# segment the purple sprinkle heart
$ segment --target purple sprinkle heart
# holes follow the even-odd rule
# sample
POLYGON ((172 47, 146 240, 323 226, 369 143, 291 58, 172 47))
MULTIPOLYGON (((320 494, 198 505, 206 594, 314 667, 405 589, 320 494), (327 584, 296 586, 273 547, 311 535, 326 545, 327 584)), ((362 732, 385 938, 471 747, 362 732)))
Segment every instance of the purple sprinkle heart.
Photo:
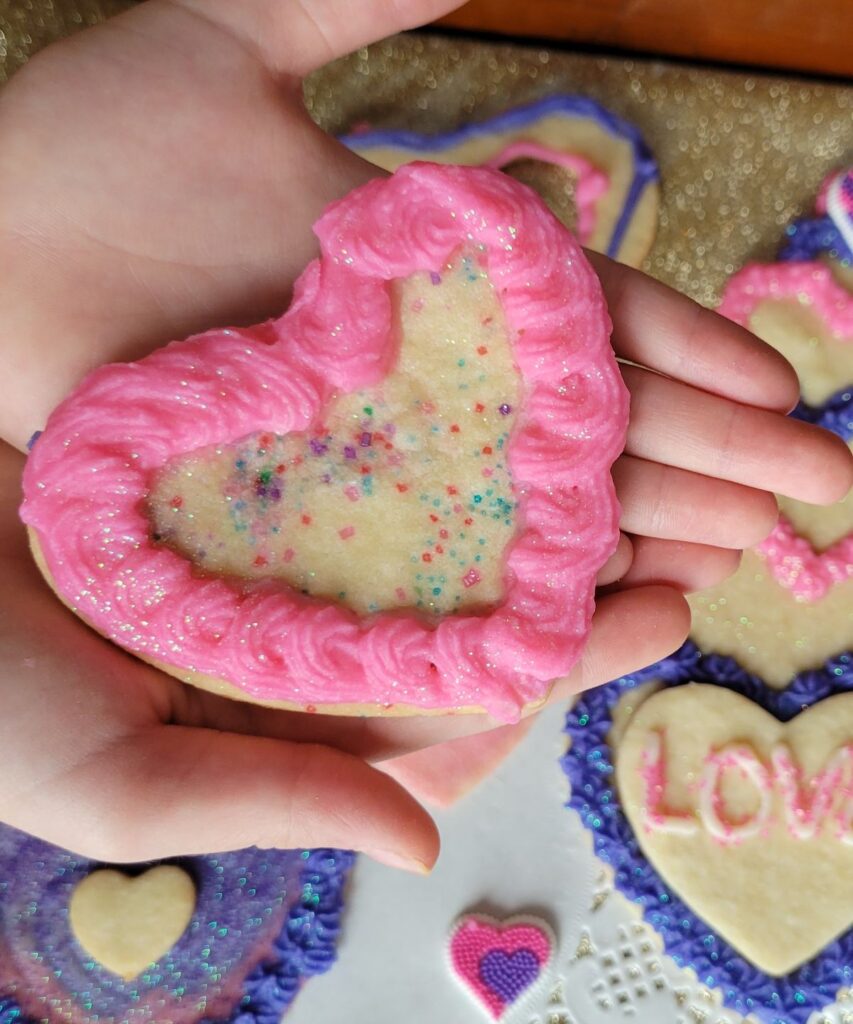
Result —
POLYGON ((541 969, 540 961, 530 949, 522 948, 509 955, 502 950, 492 950, 483 957, 479 965, 479 976, 482 983, 506 1005, 513 1003, 538 977, 541 969))

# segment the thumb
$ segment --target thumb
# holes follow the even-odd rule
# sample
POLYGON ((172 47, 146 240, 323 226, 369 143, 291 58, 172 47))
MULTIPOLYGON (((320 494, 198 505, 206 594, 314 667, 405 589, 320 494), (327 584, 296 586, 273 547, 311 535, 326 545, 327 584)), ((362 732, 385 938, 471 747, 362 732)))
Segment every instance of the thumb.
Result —
POLYGON ((264 848, 334 847, 360 850, 383 863, 426 874, 437 857, 439 842, 436 827, 426 812, 398 783, 351 755, 321 745, 295 743, 171 725, 157 727, 122 740, 103 755, 73 769, 63 779, 61 808, 52 793, 50 809, 36 797, 14 824, 86 856, 110 862, 140 861, 258 846, 264 848))
POLYGON ((240 0, 174 0, 181 6, 219 24, 259 53, 264 63, 275 73, 303 76, 323 64, 388 35, 424 24, 460 6, 463 0, 319 0, 240 0))

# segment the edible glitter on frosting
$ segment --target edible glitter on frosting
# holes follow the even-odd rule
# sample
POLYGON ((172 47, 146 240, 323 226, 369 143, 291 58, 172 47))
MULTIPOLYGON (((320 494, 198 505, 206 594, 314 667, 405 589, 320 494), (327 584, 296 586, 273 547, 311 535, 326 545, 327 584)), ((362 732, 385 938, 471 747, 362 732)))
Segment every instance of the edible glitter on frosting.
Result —
POLYGON ((448 946, 448 956, 451 970, 492 1019, 499 1020, 509 1012, 542 975, 552 958, 555 944, 550 928, 538 918, 516 916, 502 921, 482 915, 472 914, 461 917, 452 929, 448 946))
POLYGON ((724 1004, 745 1015, 751 1013, 767 1024, 805 1024, 813 1013, 834 1001, 840 989, 853 983, 853 928, 823 950, 820 955, 788 975, 775 979, 755 968, 715 933, 673 892, 644 856, 619 800, 615 785, 614 758, 608 739, 613 722, 613 710, 625 694, 645 683, 657 681, 671 688, 693 681, 713 683, 743 695, 785 723, 806 708, 835 693, 853 692, 853 653, 841 654, 816 670, 801 672, 785 690, 771 690, 757 677, 742 670, 732 658, 713 654, 703 655, 690 640, 677 653, 650 667, 582 694, 567 715, 566 729, 572 744, 561 762, 572 787, 568 805, 577 812, 584 826, 591 831, 596 855, 613 869, 615 886, 642 911, 646 921, 662 936, 667 952, 679 965, 693 970, 702 984, 720 991, 724 1004))
POLYGON ((428 709, 483 708, 501 719, 515 720, 524 705, 541 701, 553 680, 569 672, 584 644, 593 612, 595 577, 618 541, 618 508, 609 469, 624 444, 628 399, 608 341, 609 322, 597 279, 574 241, 533 193, 494 170, 415 164, 362 187, 329 208, 316 226, 323 256, 300 277, 291 309, 279 320, 248 330, 219 330, 168 346, 137 362, 98 368, 53 414, 25 466, 22 519, 34 529, 55 587, 76 612, 117 644, 171 667, 227 681, 255 698, 341 707, 370 704, 428 709), (196 575, 188 559, 152 542, 143 505, 154 472, 177 454, 241 440, 257 430, 283 434, 310 428, 333 393, 371 386, 388 373, 391 359, 389 281, 443 265, 461 243, 486 247, 489 274, 503 307, 526 397, 506 450, 523 522, 507 552, 505 601, 491 614, 447 616, 434 628, 413 616, 387 613, 360 620, 347 609, 264 583, 248 587, 196 575))
POLYGON ((798 534, 795 528, 784 516, 780 517, 772 532, 756 549, 766 561, 775 579, 784 587, 792 592, 798 600, 813 602, 822 599, 834 585, 853 578, 853 534, 848 534, 825 550, 817 552, 808 539, 798 534))
POLYGON ((22 1024, 47 1021, 74 1024, 125 1024, 127 1020, 192 1024, 199 1021, 227 1021, 231 1024, 268 1024, 279 1019, 308 977, 327 971, 334 961, 344 887, 354 855, 339 851, 264 851, 252 849, 175 861, 196 881, 197 899, 190 925, 169 952, 138 977, 126 982, 97 963, 76 942, 69 923, 68 903, 75 886, 99 865, 5 826, 0 829, 0 1021, 22 1024))
MULTIPOLYGON (((533 123, 549 116, 560 116, 589 119, 610 133, 629 142, 633 156, 632 178, 621 210, 606 246, 606 255, 613 257, 617 255, 641 197, 648 185, 659 180, 657 164, 637 127, 616 115, 588 96, 563 94, 553 96, 516 107, 484 121, 466 124, 453 131, 427 135, 401 130, 362 131, 342 136, 341 141, 369 159, 371 149, 391 147, 411 151, 411 158, 441 158, 441 154, 471 139, 506 132, 522 132, 533 123)), ((568 168, 577 175, 576 196, 579 208, 578 232, 581 241, 587 241, 595 222, 594 202, 603 194, 601 178, 604 172, 588 163, 566 164, 564 151, 519 139, 514 145, 527 147, 523 155, 568 168)), ((519 157, 522 150, 497 153, 488 163, 501 168, 519 157)))

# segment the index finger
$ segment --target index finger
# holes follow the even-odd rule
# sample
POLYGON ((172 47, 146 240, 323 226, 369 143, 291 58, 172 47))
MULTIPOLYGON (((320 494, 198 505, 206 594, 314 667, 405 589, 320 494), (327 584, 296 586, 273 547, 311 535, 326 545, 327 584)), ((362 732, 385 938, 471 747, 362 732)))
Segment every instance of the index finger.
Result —
POLYGON ((789 412, 799 399, 799 385, 796 373, 784 357, 747 330, 644 274, 588 250, 587 255, 600 279, 613 323, 612 343, 618 357, 636 363, 713 394, 756 407, 783 412, 789 412))

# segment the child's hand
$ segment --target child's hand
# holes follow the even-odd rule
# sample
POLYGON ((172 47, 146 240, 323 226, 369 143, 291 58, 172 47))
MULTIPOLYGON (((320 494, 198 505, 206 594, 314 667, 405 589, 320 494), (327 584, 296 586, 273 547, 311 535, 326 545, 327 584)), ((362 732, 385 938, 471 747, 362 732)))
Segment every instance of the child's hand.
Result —
MULTIPOLYGON (((298 80, 306 71, 350 49, 450 9, 453 0, 150 0, 126 14, 47 50, 15 77, 0 96, 0 275, 4 283, 4 327, 0 371, 14 383, 0 408, 0 433, 20 447, 87 370, 107 360, 134 358, 173 338, 217 324, 256 321, 284 309, 292 282, 314 251, 310 226, 327 203, 378 172, 318 130, 302 110, 298 80)), ((485 728, 483 719, 348 720, 270 712, 189 689, 109 646, 66 612, 37 578, 15 518, 20 458, 5 449, 0 597, 0 714, 6 755, 0 794, 0 817, 55 842, 108 860, 137 859, 252 844, 356 846, 384 859, 432 862, 437 842, 431 822, 405 792, 359 759, 383 758, 485 728)), ((596 257, 613 318, 617 353, 638 365, 624 368, 633 401, 627 452, 614 470, 627 538, 602 574, 601 583, 621 582, 600 600, 584 661, 555 695, 606 681, 667 654, 685 638, 689 613, 680 591, 710 584, 736 568, 739 548, 760 541, 776 519, 772 490, 819 502, 838 500, 851 484, 850 455, 838 439, 779 415, 796 401, 797 383, 787 363, 748 334, 640 274, 596 257)))

